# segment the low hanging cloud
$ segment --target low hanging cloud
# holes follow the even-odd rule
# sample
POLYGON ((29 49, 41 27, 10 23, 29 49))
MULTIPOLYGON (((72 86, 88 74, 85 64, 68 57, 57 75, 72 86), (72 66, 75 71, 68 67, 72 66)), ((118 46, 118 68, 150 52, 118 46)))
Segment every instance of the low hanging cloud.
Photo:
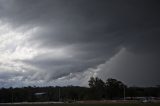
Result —
POLYGON ((98 76, 104 79, 104 80, 110 77, 114 77, 123 81, 130 85, 138 85, 147 86, 159 84, 160 80, 157 75, 159 75, 159 60, 160 46, 159 39, 160 29, 159 1, 144 0, 138 1, 139 0, 129 1, 125 0, 119 1, 114 0, 110 1, 86 0, 74 1, 76 0, 33 0, 0 0, 0 44, 1 42, 0 49, 0 83, 3 83, 3 87, 16 86, 22 86, 35 85, 40 86, 45 84, 48 85, 67 85, 66 80, 68 80, 68 84, 87 86, 89 77, 94 76, 98 76), (136 81, 134 77, 139 78, 136 81), (133 78, 130 76, 134 75, 133 78))
POLYGON ((128 85, 131 86, 137 86, 137 85, 141 86, 145 86, 158 85, 159 83, 159 69, 160 69, 159 65, 160 61, 159 63, 160 58, 156 55, 150 54, 146 54, 136 53, 136 54, 126 50, 127 49, 121 49, 121 51, 114 56, 108 61, 107 61, 103 64, 100 65, 95 69, 92 70, 97 70, 97 76, 101 77, 104 80, 106 80, 106 78, 116 78, 123 81, 128 85))

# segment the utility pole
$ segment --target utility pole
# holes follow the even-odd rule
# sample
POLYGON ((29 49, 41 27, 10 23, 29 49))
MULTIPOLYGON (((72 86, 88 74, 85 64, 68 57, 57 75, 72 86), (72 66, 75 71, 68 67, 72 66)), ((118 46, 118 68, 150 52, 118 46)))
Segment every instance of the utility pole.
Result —
POLYGON ((59 103, 61 98, 60 86, 59 89, 59 103))
POLYGON ((126 97, 124 96, 126 95, 125 86, 123 86, 123 91, 124 101, 126 97))
POLYGON ((11 88, 11 103, 13 103, 13 88, 11 88))

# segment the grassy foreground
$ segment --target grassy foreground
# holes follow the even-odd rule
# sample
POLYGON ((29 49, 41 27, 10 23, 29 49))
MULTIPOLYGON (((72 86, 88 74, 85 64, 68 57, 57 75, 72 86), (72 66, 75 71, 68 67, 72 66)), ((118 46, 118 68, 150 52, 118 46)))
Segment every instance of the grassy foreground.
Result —
POLYGON ((113 104, 2 104, 4 105, 0 104, 0 106, 160 106, 160 103, 141 103, 137 104, 139 103, 135 104, 136 103, 132 104, 125 104, 127 103, 123 104, 122 103, 118 104, 115 104, 117 103, 113 104))

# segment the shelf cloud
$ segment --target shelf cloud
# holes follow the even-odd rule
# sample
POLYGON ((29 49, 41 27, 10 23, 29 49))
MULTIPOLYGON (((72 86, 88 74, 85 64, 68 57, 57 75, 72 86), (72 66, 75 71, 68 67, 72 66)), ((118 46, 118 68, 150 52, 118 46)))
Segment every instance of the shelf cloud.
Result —
POLYGON ((160 2, 157 0, 130 0, 132 1, 124 0, 119 1, 115 0, 110 1, 100 0, 102 1, 94 0, 50 0, 0 0, 0 83, 1 87, 8 87, 12 86, 14 87, 34 85, 39 86, 58 85, 62 86, 67 85, 76 85, 87 86, 88 80, 91 76, 97 76, 102 78, 105 80, 111 77, 121 80, 129 85, 146 86, 152 86, 160 84, 160 79, 158 76, 160 73, 160 41, 160 16, 159 12, 160 8, 159 6, 160 2))

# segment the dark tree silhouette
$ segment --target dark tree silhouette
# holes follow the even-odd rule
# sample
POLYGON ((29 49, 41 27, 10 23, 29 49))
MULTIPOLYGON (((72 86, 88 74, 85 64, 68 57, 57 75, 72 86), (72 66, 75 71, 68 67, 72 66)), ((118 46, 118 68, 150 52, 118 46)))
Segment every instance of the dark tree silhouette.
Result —
POLYGON ((122 82, 115 79, 110 78, 106 80, 106 87, 108 96, 110 99, 121 98, 124 96, 124 88, 125 90, 127 86, 122 83, 122 82))
POLYGON ((102 80, 97 77, 96 78, 92 77, 91 77, 89 81, 89 85, 91 89, 91 93, 92 91, 91 96, 93 99, 100 99, 105 98, 105 87, 106 87, 104 82, 102 81, 104 80, 102 80))

